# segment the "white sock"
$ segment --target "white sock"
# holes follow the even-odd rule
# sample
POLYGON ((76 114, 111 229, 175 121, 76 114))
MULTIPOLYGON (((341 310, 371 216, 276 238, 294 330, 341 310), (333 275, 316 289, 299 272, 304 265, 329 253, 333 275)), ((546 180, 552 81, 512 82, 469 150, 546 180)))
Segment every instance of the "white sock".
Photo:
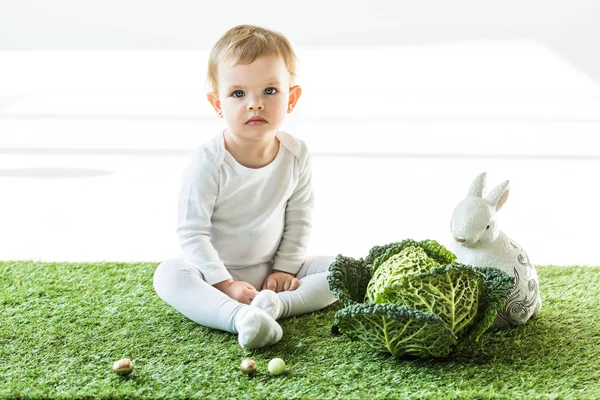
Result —
POLYGON ((248 350, 255 349, 272 345, 280 341, 282 337, 283 333, 281 326, 268 314, 264 311, 256 307, 252 307, 246 306, 238 311, 235 320, 235 324, 238 335, 238 341, 243 348, 248 350))
POLYGON ((283 310, 284 305, 281 300, 278 296, 274 291, 265 289, 260 292, 253 300, 251 304, 252 307, 256 307, 264 311, 269 314, 272 318, 276 320, 280 318, 283 310))

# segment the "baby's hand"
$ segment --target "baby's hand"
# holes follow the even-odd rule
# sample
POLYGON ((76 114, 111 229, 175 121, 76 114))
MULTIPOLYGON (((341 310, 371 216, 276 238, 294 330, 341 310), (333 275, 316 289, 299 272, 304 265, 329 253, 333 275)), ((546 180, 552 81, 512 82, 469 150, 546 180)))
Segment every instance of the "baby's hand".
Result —
POLYGON ((242 281, 234 281, 231 279, 217 283, 213 286, 227 295, 231 298, 241 303, 250 304, 258 292, 253 286, 246 282, 242 281))
POLYGON ((265 280, 262 289, 266 289, 271 290, 278 292, 290 290, 295 290, 299 285, 299 280, 292 275, 288 273, 279 271, 275 271, 268 276, 265 280))

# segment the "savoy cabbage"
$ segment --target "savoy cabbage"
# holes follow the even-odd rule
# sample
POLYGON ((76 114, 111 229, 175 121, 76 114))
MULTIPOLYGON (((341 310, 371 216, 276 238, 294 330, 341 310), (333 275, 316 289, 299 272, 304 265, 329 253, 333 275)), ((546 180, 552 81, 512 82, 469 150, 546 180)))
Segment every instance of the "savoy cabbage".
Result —
POLYGON ((397 357, 409 356, 424 357, 444 357, 451 353, 459 342, 466 340, 476 341, 493 322, 497 311, 502 306, 514 283, 514 278, 497 269, 476 267, 455 263, 456 256, 434 240, 416 241, 408 239, 401 242, 373 247, 366 258, 357 260, 339 255, 331 266, 328 279, 331 292, 345 305, 335 316, 334 326, 337 330, 353 339, 362 340, 375 350, 388 351, 397 357))

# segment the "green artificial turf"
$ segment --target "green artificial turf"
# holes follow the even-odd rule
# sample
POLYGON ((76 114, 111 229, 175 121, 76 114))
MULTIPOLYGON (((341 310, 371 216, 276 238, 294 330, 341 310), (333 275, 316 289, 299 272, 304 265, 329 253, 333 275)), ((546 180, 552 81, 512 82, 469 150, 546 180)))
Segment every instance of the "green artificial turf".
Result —
POLYGON ((600 267, 538 267, 544 307, 538 318, 519 328, 484 335, 479 343, 461 349, 459 354, 444 360, 397 360, 385 354, 375 354, 361 343, 351 342, 344 336, 331 337, 330 328, 338 304, 315 314, 282 320, 284 339, 274 347, 248 352, 240 348, 234 335, 198 326, 161 301, 153 291, 152 276, 156 263, 68 263, 0 262, 0 398, 320 398, 502 398, 511 399, 534 398, 600 399, 600 267), (112 362, 125 357, 132 358, 135 371, 125 378, 112 374, 112 362), (266 369, 267 362, 274 357, 284 358, 288 368, 282 376, 270 376, 266 369), (239 363, 246 357, 252 357, 258 364, 257 374, 251 378, 239 372, 239 363))

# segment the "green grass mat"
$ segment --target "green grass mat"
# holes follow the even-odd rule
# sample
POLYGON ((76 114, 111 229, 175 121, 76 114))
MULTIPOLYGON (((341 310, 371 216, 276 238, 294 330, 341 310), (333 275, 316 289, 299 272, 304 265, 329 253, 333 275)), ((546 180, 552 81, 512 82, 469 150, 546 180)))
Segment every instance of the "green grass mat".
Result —
POLYGON ((479 343, 463 348, 455 358, 433 361, 397 360, 384 354, 375 354, 359 343, 351 342, 344 336, 330 337, 330 327, 337 305, 315 314, 283 320, 284 339, 274 347, 248 352, 240 348, 234 335, 201 327, 188 320, 160 300, 152 289, 152 279, 155 263, 96 263, 92 264, 17 262, 0 262, 0 398, 309 398, 478 398, 554 398, 592 399, 600 397, 600 267, 538 267, 544 306, 538 318, 522 327, 483 336, 479 343), (111 363, 126 356, 134 361, 135 371, 127 378, 113 375, 111 363), (267 362, 274 357, 282 357, 289 367, 282 376, 272 377, 266 370, 267 362), (251 378, 238 371, 241 359, 250 356, 258 362, 258 372, 251 378))

